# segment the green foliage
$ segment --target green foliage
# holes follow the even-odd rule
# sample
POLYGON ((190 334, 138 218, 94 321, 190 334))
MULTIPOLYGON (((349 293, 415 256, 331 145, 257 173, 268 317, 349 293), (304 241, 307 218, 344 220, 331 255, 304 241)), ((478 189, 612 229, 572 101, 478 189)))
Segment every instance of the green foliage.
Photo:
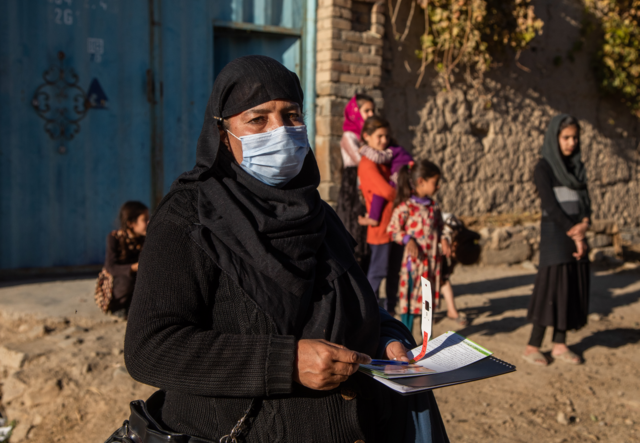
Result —
POLYGON ((600 20, 603 37, 598 53, 600 80, 601 85, 605 91, 620 95, 625 103, 640 117, 640 28, 637 24, 640 20, 640 0, 585 0, 587 10, 600 20))
POLYGON ((424 9, 425 32, 421 37, 421 48, 416 51, 416 56, 423 60, 417 85, 421 82, 426 66, 432 63, 443 78, 446 88, 450 90, 453 70, 458 66, 465 66, 469 73, 481 77, 490 67, 493 59, 491 55, 506 48, 514 49, 517 55, 528 46, 535 36, 541 33, 543 22, 535 16, 531 0, 418 0, 418 4, 424 9))

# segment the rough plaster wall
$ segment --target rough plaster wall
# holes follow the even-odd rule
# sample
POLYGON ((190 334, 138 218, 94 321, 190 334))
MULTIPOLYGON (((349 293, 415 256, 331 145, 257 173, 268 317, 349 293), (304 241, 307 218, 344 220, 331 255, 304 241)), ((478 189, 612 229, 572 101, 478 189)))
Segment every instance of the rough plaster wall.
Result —
MULTIPOLYGON (((539 212, 539 203, 532 180, 532 172, 539 155, 547 125, 552 116, 562 112, 572 114, 580 120, 583 157, 587 167, 595 219, 615 219, 621 226, 640 226, 640 121, 614 99, 601 96, 591 67, 596 36, 592 35, 582 51, 576 54, 573 63, 565 57, 579 35, 583 9, 579 0, 540 0, 535 2, 535 10, 545 23, 544 34, 535 39, 533 49, 522 54, 519 61, 532 71, 528 73, 517 67, 509 55, 488 75, 481 89, 474 89, 457 80, 452 93, 445 92, 432 70, 419 89, 414 88, 420 63, 413 54, 424 25, 415 19, 404 46, 387 39, 385 74, 382 82, 386 116, 391 122, 396 138, 418 158, 428 158, 442 166, 445 179, 438 196, 445 210, 462 215, 477 215, 489 212, 502 213, 539 212), (556 67, 552 60, 558 56, 564 57, 562 63, 556 67)), ((409 7, 399 13, 398 23, 401 30, 409 7)))

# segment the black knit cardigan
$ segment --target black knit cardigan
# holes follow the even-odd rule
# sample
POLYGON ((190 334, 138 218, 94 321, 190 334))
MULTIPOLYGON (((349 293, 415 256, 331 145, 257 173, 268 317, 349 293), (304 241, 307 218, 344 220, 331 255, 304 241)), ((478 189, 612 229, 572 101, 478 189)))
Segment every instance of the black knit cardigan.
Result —
MULTIPOLYGON (((254 398, 259 399, 259 405, 243 442, 354 442, 358 440, 369 442, 395 441, 407 418, 398 421, 397 416, 410 417, 406 399, 358 372, 339 387, 330 391, 313 391, 293 382, 293 368, 296 349, 296 337, 278 335, 274 324, 230 277, 221 271, 189 235, 189 227, 198 222, 196 189, 192 188, 177 192, 154 214, 140 261, 139 275, 129 316, 125 342, 126 366, 134 380, 166 390, 165 403, 156 416, 169 430, 217 441, 222 436, 228 434, 254 398)), ((427 393, 426 404, 431 404, 430 412, 433 441, 448 441, 433 394, 427 393)), ((393 336, 400 323, 390 317, 382 317, 382 335, 393 336)))
MULTIPOLYGON (((554 174, 550 164, 541 158, 534 168, 534 180, 538 194, 541 200, 541 208, 542 212, 541 223, 540 257, 539 262, 540 267, 554 266, 569 263, 573 263, 577 260, 572 255, 577 250, 574 241, 566 234, 573 226, 581 221, 577 215, 578 209, 578 194, 563 186, 554 174), (562 201, 558 201, 558 191, 569 195, 569 197, 563 196, 562 201), (574 195, 573 200, 566 200, 574 195)), ((586 256, 581 260, 587 260, 586 256)))

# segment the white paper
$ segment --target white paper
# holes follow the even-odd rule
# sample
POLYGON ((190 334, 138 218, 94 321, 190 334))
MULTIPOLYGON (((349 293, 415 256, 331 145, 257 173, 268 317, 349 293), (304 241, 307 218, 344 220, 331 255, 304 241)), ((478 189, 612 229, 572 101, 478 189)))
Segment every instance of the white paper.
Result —
POLYGON ((422 291, 422 332, 423 337, 428 337, 428 341, 432 339, 432 329, 433 307, 433 298, 430 283, 428 279, 421 277, 422 291))
MULTIPOLYGON (((492 354, 491 352, 460 335, 452 331, 450 331, 432 340, 429 340, 425 357, 415 363, 416 364, 430 369, 438 373, 451 371, 466 366, 482 359, 492 354)), ((421 352, 421 347, 417 347, 409 352, 410 359, 421 352)))
MULTIPOLYGON (((374 376, 373 378, 381 383, 398 392, 403 393, 415 392, 431 390, 433 388, 427 387, 413 387, 407 386, 397 383, 392 380, 383 378, 382 377, 374 376)), ((454 385, 459 383, 453 382, 451 383, 441 384, 437 386, 439 388, 454 385)))
POLYGON ((427 279, 421 276, 422 294, 422 320, 421 325, 423 342, 421 346, 421 350, 418 354, 414 353, 413 358, 410 362, 413 363, 422 359, 425 355, 427 351, 427 346, 430 339, 432 339, 432 329, 433 307, 433 300, 430 283, 427 279))
POLYGON ((404 392, 402 393, 411 392, 417 390, 426 390, 430 388, 415 388, 398 384, 393 382, 392 380, 387 379, 377 376, 372 377, 379 382, 385 385, 398 392, 404 392))

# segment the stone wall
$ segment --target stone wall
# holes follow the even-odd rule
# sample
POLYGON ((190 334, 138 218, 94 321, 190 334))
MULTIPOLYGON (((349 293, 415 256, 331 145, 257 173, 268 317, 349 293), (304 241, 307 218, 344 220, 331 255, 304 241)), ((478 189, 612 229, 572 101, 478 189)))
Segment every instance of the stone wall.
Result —
MULTIPOLYGON (((468 217, 465 222, 473 229, 477 229, 481 237, 480 243, 482 250, 480 262, 485 265, 509 265, 526 262, 531 262, 534 266, 539 263, 540 226, 539 221, 524 220, 502 226, 491 221, 483 220, 476 220, 472 217, 468 217)), ((621 228, 612 220, 595 220, 586 234, 587 242, 589 246, 589 257, 591 262, 607 265, 620 265, 624 260, 635 261, 640 257, 640 228, 621 228)))
MULTIPOLYGON (((415 17, 404 45, 392 39, 390 21, 381 3, 345 0, 320 0, 318 12, 318 65, 317 154, 321 169, 323 198, 335 202, 342 168, 339 146, 344 105, 355 92, 366 91, 374 95, 383 115, 390 120, 397 140, 418 158, 429 158, 443 167, 444 179, 438 198, 446 211, 462 215, 539 213, 539 202, 532 181, 532 174, 550 117, 561 112, 572 114, 580 120, 583 157, 587 166, 595 219, 613 220, 620 228, 640 226, 640 121, 617 101, 599 94, 592 64, 595 49, 595 35, 589 37, 581 51, 568 53, 580 38, 583 9, 581 0, 535 0, 535 12, 545 22, 544 33, 535 39, 531 49, 523 53, 518 62, 531 72, 518 67, 509 53, 498 59, 481 87, 474 88, 457 78, 452 92, 446 92, 432 67, 419 88, 414 88, 420 63, 415 54, 424 25, 415 17)), ((397 18, 398 32, 402 32, 411 2, 404 2, 397 18)))
MULTIPOLYGON (((452 92, 446 92, 432 69, 419 88, 414 87, 420 62, 414 55, 423 26, 415 19, 404 46, 387 38, 382 83, 386 117, 391 121, 397 140, 419 158, 428 158, 442 166, 445 180, 438 197, 445 210, 461 215, 520 213, 540 213, 539 203, 532 180, 532 172, 539 155, 547 125, 552 115, 568 112, 578 118, 581 125, 581 145, 587 169, 595 219, 612 219, 621 227, 640 226, 640 163, 639 156, 640 126, 638 118, 616 100, 600 95, 592 67, 596 36, 592 34, 581 51, 567 55, 580 37, 583 8, 581 0, 536 0, 535 11, 545 23, 543 35, 536 37, 530 50, 523 53, 519 61, 530 73, 517 66, 511 53, 498 60, 481 87, 474 88, 457 78, 452 92)), ((398 15, 397 22, 401 28, 410 7, 406 6, 398 15)))

